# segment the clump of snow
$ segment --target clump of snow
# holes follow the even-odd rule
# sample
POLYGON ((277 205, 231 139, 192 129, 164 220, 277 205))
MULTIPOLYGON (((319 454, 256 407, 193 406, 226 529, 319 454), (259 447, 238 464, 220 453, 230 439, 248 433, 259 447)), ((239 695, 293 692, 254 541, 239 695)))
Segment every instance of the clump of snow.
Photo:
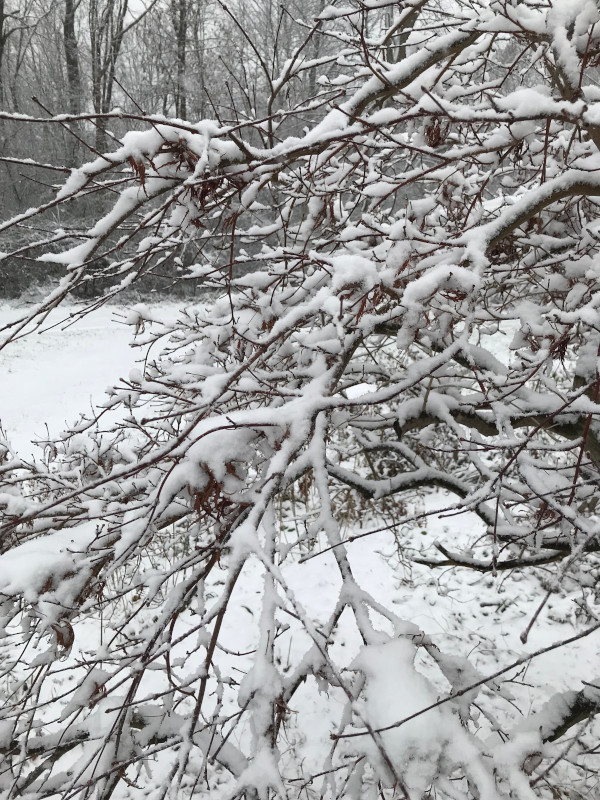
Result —
MULTIPOLYGON (((435 703, 439 696, 430 682, 415 669, 414 662, 417 651, 415 644, 406 638, 397 638, 384 644, 364 646, 351 664, 351 668, 363 672, 366 678, 365 699, 361 714, 372 728, 376 730, 402 721, 435 703)), ((445 706, 431 710, 381 734, 383 749, 410 791, 423 792, 430 787, 438 771, 438 766, 448 744, 460 731, 460 726, 455 716, 445 706)), ((393 783, 393 777, 384 761, 382 752, 371 738, 367 736, 361 746, 372 761, 378 765, 385 780, 393 783)))
POLYGON ((96 526, 90 523, 79 525, 76 531, 70 530, 54 531, 14 547, 1 555, 0 562, 0 594, 9 595, 23 595, 28 602, 35 602, 40 595, 60 586, 62 592, 68 582, 65 578, 70 577, 76 570, 79 556, 89 546, 96 536, 96 526))

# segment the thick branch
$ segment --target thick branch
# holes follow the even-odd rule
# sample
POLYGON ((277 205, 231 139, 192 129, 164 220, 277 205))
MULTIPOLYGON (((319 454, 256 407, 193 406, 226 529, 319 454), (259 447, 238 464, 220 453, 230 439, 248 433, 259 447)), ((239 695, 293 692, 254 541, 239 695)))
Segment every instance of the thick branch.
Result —
POLYGON ((569 691, 558 693, 552 696, 539 712, 531 716, 520 729, 524 728, 528 730, 534 729, 540 732, 542 740, 553 742, 565 735, 572 727, 596 714, 600 709, 600 678, 592 683, 587 683, 579 692, 569 691))
POLYGON ((493 562, 482 561, 450 551, 437 541, 434 545, 446 558, 442 561, 417 557, 411 558, 413 562, 432 568, 443 567, 463 567, 483 573, 494 573, 509 570, 540 566, 562 560, 568 554, 564 552, 559 552, 526 558, 516 558, 493 562))
MULTIPOLYGON (((544 430, 553 435, 570 440, 575 440, 583 436, 585 426, 588 415, 582 412, 583 420, 571 423, 554 423, 550 416, 546 417, 531 415, 510 418, 510 424, 515 429, 537 427, 542 426, 544 430)), ((475 430, 483 436, 488 437, 500 436, 500 432, 494 420, 484 416, 474 411, 459 411, 454 413, 449 412, 456 423, 475 430)), ((394 425, 398 437, 413 430, 421 430, 433 424, 445 424, 445 420, 425 412, 412 419, 404 420, 402 425, 394 425)), ((597 437, 589 430, 586 440, 586 450, 595 463, 600 463, 600 444, 597 437)))

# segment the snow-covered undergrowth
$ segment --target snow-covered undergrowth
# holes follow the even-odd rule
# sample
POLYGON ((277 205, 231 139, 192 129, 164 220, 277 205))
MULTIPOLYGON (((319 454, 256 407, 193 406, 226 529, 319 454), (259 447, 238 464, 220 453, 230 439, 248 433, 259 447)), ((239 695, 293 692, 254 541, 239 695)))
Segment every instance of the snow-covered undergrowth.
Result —
MULTIPOLYGON (((554 592, 532 629, 526 648, 519 639, 546 590, 543 569, 489 574, 453 569, 432 570, 411 558, 436 553, 433 543, 440 541, 448 550, 467 551, 483 532, 482 522, 472 513, 444 512, 452 500, 444 491, 429 490, 414 496, 405 509, 407 523, 362 536, 382 522, 365 510, 363 522, 355 518, 343 532, 359 601, 362 591, 370 595, 368 606, 375 626, 395 636, 365 645, 350 614, 344 611, 331 633, 327 633, 338 607, 341 582, 333 554, 318 537, 296 557, 284 561, 276 578, 285 595, 286 623, 278 621, 272 634, 273 662, 256 658, 256 651, 269 646, 262 638, 265 584, 271 579, 257 559, 247 559, 229 597, 211 667, 220 680, 209 679, 206 690, 214 719, 229 720, 222 733, 195 737, 190 769, 213 798, 230 797, 243 780, 266 787, 279 781, 270 754, 263 751, 247 762, 248 744, 258 732, 240 717, 240 708, 257 702, 265 685, 293 685, 311 657, 319 660, 314 638, 329 637, 330 663, 338 664, 341 685, 335 690, 335 675, 315 672, 280 709, 286 749, 280 756, 299 798, 309 786, 322 794, 343 773, 349 797, 354 782, 375 786, 388 767, 369 738, 330 739, 345 729, 343 684, 365 683, 360 700, 351 704, 357 719, 376 729, 415 716, 403 725, 381 734, 385 752, 401 765, 406 789, 416 798, 430 787, 441 762, 470 761, 475 773, 480 756, 460 721, 460 700, 419 713, 456 691, 582 629, 581 586, 567 583, 554 592)), ((169 570, 183 557, 192 557, 203 543, 177 535, 176 525, 112 576, 112 595, 122 594, 120 616, 108 617, 92 601, 73 631, 48 604, 48 587, 55 586, 52 602, 68 606, 82 588, 85 572, 70 580, 75 554, 94 546, 95 526, 90 523, 73 533, 57 531, 13 548, 0 562, 0 597, 20 593, 31 603, 42 585, 46 595, 37 612, 47 615, 59 645, 59 655, 45 643, 43 631, 29 644, 28 666, 53 669, 52 691, 65 694, 60 720, 77 719, 83 705, 95 710, 81 728, 81 739, 110 730, 122 702, 106 642, 118 635, 143 644, 157 617, 164 613, 169 570), (146 594, 145 608, 123 625, 133 595, 146 594)), ((121 307, 104 306, 70 325, 58 324, 74 310, 67 307, 48 321, 49 330, 22 340, 1 354, 0 420, 16 457, 40 459, 44 446, 31 444, 31 438, 59 438, 65 423, 74 423, 83 408, 106 403, 105 388, 120 376, 126 379, 153 353, 129 347, 130 329, 122 324, 132 313, 121 307)), ((475 702, 469 726, 494 747, 497 778, 534 758, 549 711, 532 718, 556 692, 581 689, 597 672, 599 643, 592 637, 551 651, 506 672, 494 683, 470 690, 464 712, 475 702), (517 744, 498 745, 521 725, 525 729, 517 744)), ((153 754, 144 766, 158 774, 171 768, 152 733, 185 741, 186 718, 194 715, 195 697, 183 695, 169 712, 171 728, 156 716, 156 703, 171 681, 185 685, 204 674, 205 630, 193 635, 204 608, 190 606, 171 627, 172 642, 162 653, 169 661, 167 684, 163 670, 148 670, 136 692, 149 703, 135 701, 130 722, 139 733, 135 747, 146 741, 153 754)), ((265 524, 277 526, 292 550, 307 520, 288 497, 265 524)), ((76 760, 68 748, 59 763, 67 772, 93 775, 99 767, 93 757, 86 763, 86 747, 76 760)), ((22 691, 23 661, 16 660, 3 678, 6 695, 22 691)), ((202 602, 217 597, 229 575, 224 568, 211 575, 202 602)), ((502 360, 509 359, 507 332, 496 336, 490 349, 502 360)), ((118 796, 143 797, 144 771, 118 796)), ((173 305, 145 308, 145 317, 173 318, 173 305)), ((546 758, 566 753, 563 743, 543 746, 546 758)), ((60 736, 57 721, 47 718, 44 737, 60 736)), ((8 321, 15 310, 3 305, 0 321, 8 321)), ((192 788, 189 767, 181 786, 192 788)), ((11 741, 6 724, 0 747, 11 741)))

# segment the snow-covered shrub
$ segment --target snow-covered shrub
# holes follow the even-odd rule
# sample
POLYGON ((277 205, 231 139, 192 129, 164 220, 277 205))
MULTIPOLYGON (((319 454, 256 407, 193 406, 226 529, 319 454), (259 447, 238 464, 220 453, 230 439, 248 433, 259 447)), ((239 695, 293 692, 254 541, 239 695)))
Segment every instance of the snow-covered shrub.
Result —
POLYGON ((0 585, 4 695, 0 713, 0 796, 38 798, 297 797, 514 798, 594 796, 598 693, 594 678, 532 709, 522 671, 534 659, 599 631, 593 589, 597 582, 598 521, 599 301, 600 95, 596 81, 600 44, 600 14, 594 0, 393 4, 353 0, 325 7, 311 34, 338 41, 337 69, 301 107, 286 108, 284 87, 317 67, 302 47, 273 84, 272 117, 233 124, 146 118, 147 130, 128 133, 114 150, 74 169, 51 203, 27 211, 2 226, 27 225, 54 208, 102 188, 115 199, 110 211, 85 232, 59 231, 47 238, 72 242, 64 251, 41 253, 40 261, 67 265, 67 275, 44 300, 1 331, 6 345, 87 281, 110 277, 107 299, 142 275, 181 263, 181 276, 202 279, 209 298, 168 325, 142 304, 127 316, 148 356, 110 395, 97 418, 84 417, 37 461, 2 458, 0 585), (506 606, 498 585, 527 617, 512 623, 524 646, 549 609, 560 616, 560 589, 578 595, 588 623, 529 648, 504 648, 491 627, 486 653, 472 654, 471 625, 483 625, 491 603, 499 620, 506 606), (458 590, 482 612, 456 611, 453 643, 428 634, 426 614, 409 599, 423 590, 434 605, 458 590), (469 596, 466 585, 426 583, 440 565, 491 579, 469 596), (441 514, 455 537, 424 552, 421 528, 441 514), (301 136, 289 134, 309 111, 322 119, 301 136), (369 577, 376 541, 383 550, 379 575, 369 577), (543 567, 546 593, 533 578, 518 582, 543 567))

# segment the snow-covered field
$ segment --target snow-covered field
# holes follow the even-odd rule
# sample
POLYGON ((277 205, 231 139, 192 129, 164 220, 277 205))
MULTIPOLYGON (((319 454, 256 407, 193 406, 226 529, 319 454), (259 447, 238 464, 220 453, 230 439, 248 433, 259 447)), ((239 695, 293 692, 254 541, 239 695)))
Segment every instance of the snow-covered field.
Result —
MULTIPOLYGON (((50 436, 56 436, 81 413, 102 402, 107 388, 126 376, 143 356, 142 350, 129 346, 133 331, 125 322, 127 308, 108 304, 73 322, 73 315, 78 309, 74 307, 62 306, 50 314, 41 329, 18 340, 0 353, 0 423, 6 431, 10 444, 23 457, 40 451, 35 442, 50 436)), ((22 310, 4 303, 0 308, 0 326, 16 318, 22 310)), ((165 303, 161 312, 170 317, 174 316, 176 307, 165 303)))
MULTIPOLYGON (((14 343, 0 354, 0 420, 8 436, 10 444, 23 456, 39 450, 32 442, 57 434, 82 411, 101 400, 106 387, 120 377, 126 375, 140 354, 129 346, 130 328, 118 320, 119 308, 105 306, 67 328, 69 309, 56 310, 47 321, 42 332, 34 333, 14 343)), ((5 305, 0 307, 0 324, 8 321, 17 315, 17 310, 5 305)))
MULTIPOLYGON (((486 675, 510 663, 520 656, 572 635, 579 629, 575 616, 579 595, 577 588, 554 595, 534 626, 526 647, 518 640, 546 590, 534 574, 501 574, 497 577, 459 570, 430 570, 399 556, 391 535, 382 533, 356 540, 349 547, 349 557, 359 583, 385 606, 392 604, 397 615, 419 626, 445 649, 466 656, 486 675)), ((16 453, 26 458, 36 449, 31 442, 49 435, 56 435, 81 412, 102 401, 105 388, 126 376, 143 354, 129 346, 130 328, 123 324, 125 309, 107 305, 69 326, 64 323, 20 340, 0 354, 0 421, 16 453)), ((538 709, 556 691, 582 688, 582 681, 593 681, 598 673, 600 638, 598 634, 534 659, 511 686, 516 702, 509 710, 517 723, 519 710, 526 714, 538 709)), ((288 583, 303 598, 308 612, 318 617, 336 600, 339 588, 331 552, 304 564, 290 565, 285 572, 288 583)), ((473 515, 448 516, 432 513, 405 535, 407 546, 427 548, 438 538, 452 550, 475 538, 481 525, 473 515)), ((260 570, 249 572, 237 591, 234 611, 226 617, 234 649, 243 649, 244 620, 255 612, 252 606, 260 570)), ((304 733, 326 738, 329 722, 316 705, 313 713, 302 718, 313 720, 314 729, 304 733)), ((448 505, 448 498, 440 493, 422 499, 427 511, 448 505)), ((355 636, 348 630, 348 639, 338 635, 335 646, 355 648, 355 636)), ((4 305, 0 310, 0 323, 13 317, 16 309, 4 305)), ((69 309, 56 312, 45 327, 68 317, 69 309)), ((155 311, 173 317, 175 307, 166 304, 155 311)), ((298 654, 306 643, 297 642, 298 654)))

